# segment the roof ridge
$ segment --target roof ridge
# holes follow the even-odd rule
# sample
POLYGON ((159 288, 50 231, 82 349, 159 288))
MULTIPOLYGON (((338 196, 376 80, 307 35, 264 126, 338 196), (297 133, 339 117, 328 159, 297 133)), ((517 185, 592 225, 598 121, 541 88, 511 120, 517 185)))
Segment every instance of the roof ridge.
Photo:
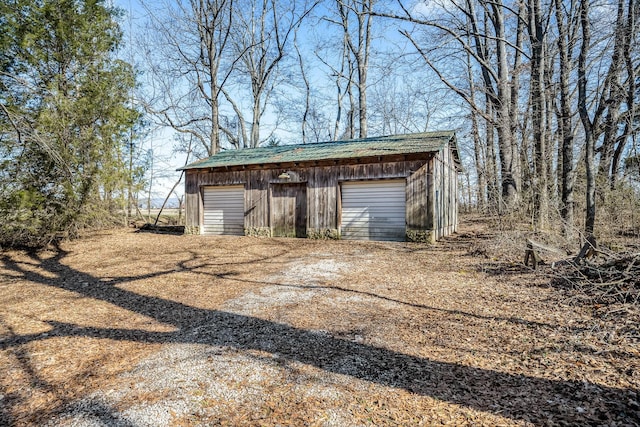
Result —
POLYGON ((399 134, 392 134, 358 138, 345 139, 330 141, 320 141, 305 143, 287 144, 272 146, 246 147, 238 149, 225 149, 225 152, 229 151, 236 152, 246 150, 251 150, 262 149, 267 150, 288 147, 295 147, 299 146, 304 147, 308 146, 330 144, 351 143, 372 142, 389 139, 404 137, 441 137, 447 135, 453 136, 456 132, 453 130, 446 130, 444 131, 432 131, 411 133, 399 134))
POLYGON ((382 149, 387 154, 404 154, 434 152, 440 149, 444 144, 455 140, 455 131, 432 131, 418 133, 386 135, 354 139, 297 144, 290 144, 275 146, 224 150, 210 157, 196 161, 179 169, 180 170, 200 168, 235 166, 253 164, 264 164, 353 158, 379 156, 382 149))

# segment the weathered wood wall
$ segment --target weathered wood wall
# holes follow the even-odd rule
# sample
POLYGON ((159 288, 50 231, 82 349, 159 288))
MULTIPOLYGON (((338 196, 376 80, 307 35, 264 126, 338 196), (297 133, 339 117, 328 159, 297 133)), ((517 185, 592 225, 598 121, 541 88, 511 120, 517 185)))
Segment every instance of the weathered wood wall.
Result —
POLYGON ((457 178, 457 171, 455 167, 452 150, 447 147, 437 153, 433 161, 434 171, 433 178, 434 204, 434 239, 436 240, 457 231, 458 221, 457 188, 458 183, 457 178))
POLYGON ((433 228, 433 201, 429 189, 430 188, 433 165, 433 161, 428 161, 408 177, 406 188, 406 215, 407 239, 414 241, 432 241, 431 231, 433 228))
POLYGON ((306 187, 305 183, 277 183, 271 185, 271 221, 272 235, 279 237, 306 237, 307 227, 307 206, 306 187))
MULTIPOLYGON (((356 180, 387 179, 405 178, 407 182, 406 195, 407 236, 412 240, 433 240, 434 218, 438 217, 433 197, 435 183, 445 185, 441 178, 444 171, 438 170, 435 152, 415 158, 405 159, 401 157, 363 160, 357 164, 334 164, 268 165, 243 169, 221 170, 195 169, 186 171, 186 230, 190 233, 199 233, 202 217, 202 188, 206 186, 233 185, 241 184, 245 186, 245 233, 251 235, 273 235, 273 212, 285 210, 285 206, 270 206, 274 203, 273 188, 281 192, 284 184, 299 183, 304 186, 306 194, 306 235, 316 238, 338 238, 340 226, 340 182, 356 180), (290 175, 289 179, 278 178, 284 171, 290 175)), ((440 161, 449 161, 440 154, 440 161)), ((446 179, 446 185, 450 185, 450 179, 446 179)), ((277 203, 286 203, 283 198, 277 203)))

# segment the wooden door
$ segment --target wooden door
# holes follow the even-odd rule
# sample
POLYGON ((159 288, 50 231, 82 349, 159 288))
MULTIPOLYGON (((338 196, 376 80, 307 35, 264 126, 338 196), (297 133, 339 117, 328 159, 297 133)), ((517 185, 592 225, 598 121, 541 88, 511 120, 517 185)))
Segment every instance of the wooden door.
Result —
POLYGON ((280 237, 306 237, 307 221, 306 183, 289 183, 285 184, 272 184, 271 222, 273 236, 280 237))

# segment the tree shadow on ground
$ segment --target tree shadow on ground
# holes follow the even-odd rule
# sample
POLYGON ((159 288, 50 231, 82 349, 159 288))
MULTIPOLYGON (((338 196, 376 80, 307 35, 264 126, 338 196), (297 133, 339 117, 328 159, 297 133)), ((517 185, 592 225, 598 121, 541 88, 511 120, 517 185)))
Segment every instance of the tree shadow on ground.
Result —
MULTIPOLYGON (((386 386, 404 389, 410 392, 517 420, 525 420, 536 424, 565 423, 586 425, 607 424, 614 422, 640 423, 640 413, 635 403, 637 390, 618 389, 584 381, 547 379, 529 375, 508 373, 423 358, 266 320, 224 311, 201 309, 163 298, 141 295, 116 286, 133 280, 156 277, 176 271, 188 271, 187 262, 174 268, 141 276, 103 279, 69 267, 62 262, 68 253, 59 248, 56 255, 47 259, 33 255, 43 273, 27 268, 6 254, 0 258, 5 267, 20 279, 77 293, 85 297, 97 299, 175 327, 176 332, 152 332, 145 330, 85 327, 67 323, 49 322, 52 329, 44 333, 12 336, 0 342, 0 349, 17 348, 23 344, 56 336, 105 338, 150 343, 196 343, 245 350, 256 350, 276 354, 283 359, 310 365, 330 373, 341 374, 386 386)), ((11 408, 2 408, 0 421, 12 425, 11 408)))
MULTIPOLYGON (((359 290, 336 285, 306 284, 307 285, 273 282, 260 282, 253 280, 238 278, 234 273, 226 274, 219 273, 214 275, 217 278, 252 284, 261 284, 287 288, 291 288, 307 290, 329 290, 358 295, 389 302, 403 306, 410 307, 422 310, 437 312, 452 316, 462 316, 479 320, 484 321, 506 322, 520 325, 530 328, 541 328, 551 330, 555 330, 559 327, 548 323, 528 320, 512 316, 510 317, 481 315, 461 310, 452 309, 448 309, 405 301, 372 292, 359 290)), ((588 327, 574 327, 569 328, 565 327, 563 329, 569 329, 573 332, 585 331, 588 327)))

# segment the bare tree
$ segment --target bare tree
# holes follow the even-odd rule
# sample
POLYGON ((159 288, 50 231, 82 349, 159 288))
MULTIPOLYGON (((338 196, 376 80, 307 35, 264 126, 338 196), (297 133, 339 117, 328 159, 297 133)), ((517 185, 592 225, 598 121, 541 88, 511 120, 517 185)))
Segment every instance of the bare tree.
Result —
POLYGON ((548 217, 549 200, 548 193, 549 184, 548 182, 547 167, 549 163, 547 155, 546 114, 545 70, 546 44, 546 29, 544 23, 545 18, 542 14, 541 0, 528 0, 527 7, 528 16, 527 27, 531 49, 530 61, 531 75, 530 83, 531 117, 533 132, 534 154, 533 200, 534 212, 534 224, 538 227, 545 228, 548 217))
POLYGON ((562 222, 563 235, 569 239, 573 238, 574 220, 574 162, 573 158, 574 146, 572 99, 570 83, 570 75, 574 67, 573 47, 576 36, 575 32, 579 27, 575 21, 577 7, 574 0, 565 8, 562 1, 555 1, 555 19, 558 33, 556 40, 558 51, 558 66, 559 106, 557 114, 559 136, 561 140, 559 153, 560 185, 561 198, 560 211, 562 222))
MULTIPOLYGON (((582 0, 580 4, 580 15, 581 44, 578 60, 578 106, 585 139, 586 201, 585 233, 588 237, 594 234, 596 214, 597 170, 595 163, 596 142, 602 138, 602 144, 599 150, 601 155, 599 168, 602 174, 611 173, 611 151, 614 143, 621 143, 627 138, 625 125, 626 121, 620 111, 621 105, 628 97, 623 89, 623 82, 629 77, 624 73, 630 68, 634 70, 639 67, 637 55, 632 59, 629 48, 636 36, 632 30, 638 15, 638 7, 634 0, 617 0, 616 17, 613 27, 613 48, 605 42, 596 56, 598 65, 608 64, 604 76, 595 75, 604 79, 594 81, 589 72, 589 65, 598 44, 593 42, 592 31, 594 18, 589 0, 582 0), (619 130, 621 126, 625 129, 621 134, 619 130), (628 55, 628 59, 623 58, 628 55)), ((634 112, 635 93, 631 98, 631 106, 627 106, 628 111, 634 112)), ((635 77, 635 71, 630 74, 635 77)))
POLYGON ((586 198, 586 212, 585 231, 588 236, 592 236, 594 231, 596 210, 595 189, 595 168, 594 164, 595 146, 595 129, 599 123, 602 112, 598 111, 597 115, 592 120, 589 115, 589 111, 587 103, 587 62, 591 41, 591 35, 589 11, 589 0, 582 0, 580 12, 580 26, 582 35, 580 52, 578 58, 578 107, 584 131, 585 143, 586 198))
POLYGON ((430 36, 448 48, 454 44, 459 49, 456 54, 463 52, 471 57, 480 73, 486 97, 491 106, 491 117, 487 115, 484 107, 471 98, 469 90, 462 87, 455 82, 458 76, 451 75, 450 62, 435 60, 438 47, 433 48, 418 41, 415 31, 401 30, 402 34, 410 40, 425 62, 436 74, 446 86, 468 103, 474 112, 490 122, 495 129, 498 139, 498 149, 500 161, 501 195, 504 204, 510 209, 516 205, 518 198, 518 147, 514 132, 514 119, 517 115, 518 105, 512 101, 513 87, 517 85, 517 76, 520 71, 509 66, 509 51, 522 52, 521 41, 517 36, 515 41, 508 39, 505 18, 508 14, 519 16, 518 12, 503 4, 502 0, 486 3, 481 1, 479 12, 475 0, 465 0, 461 4, 454 1, 448 4, 456 9, 448 12, 453 22, 448 22, 442 18, 432 19, 412 13, 401 1, 402 14, 374 12, 376 15, 416 24, 421 28, 435 30, 436 34, 430 36), (471 37, 467 37, 469 29, 471 37), (446 38, 448 42, 441 42, 446 38))
MULTIPOLYGON (((479 116, 470 110, 471 126, 471 134, 474 146, 474 162, 477 180, 476 191, 477 207, 480 212, 485 212, 487 203, 487 174, 487 151, 483 145, 482 138, 480 133, 479 116)), ((477 103, 476 96, 475 82, 471 57, 466 52, 467 70, 467 77, 470 90, 469 97, 474 104, 477 103)))
MULTIPOLYGON (((359 121, 359 137, 363 138, 367 136, 367 80, 371 48, 372 30, 372 17, 371 12, 374 4, 374 0, 336 0, 336 5, 340 19, 340 23, 344 32, 344 39, 353 59, 350 64, 355 64, 357 80, 355 83, 358 93, 358 106, 357 110, 359 121), (351 16, 355 14, 356 28, 352 30, 351 16)), ((349 88, 353 88, 350 84, 349 88)))
POLYGON ((603 90, 607 98, 607 111, 603 123, 603 136, 602 143, 598 150, 600 154, 598 174, 607 178, 613 188, 618 175, 620 154, 627 143, 633 126, 636 94, 637 62, 634 66, 634 48, 637 49, 636 36, 638 29, 637 25, 640 6, 634 1, 618 1, 615 28, 613 35, 613 46, 610 65, 603 90))
POLYGON ((368 130, 367 93, 369 66, 371 54, 372 31, 373 19, 371 13, 375 0, 331 0, 329 8, 333 13, 325 15, 322 19, 338 30, 334 40, 340 40, 340 44, 327 40, 332 50, 325 53, 326 46, 322 49, 317 49, 316 53, 323 64, 329 68, 329 76, 334 79, 337 90, 338 109, 335 122, 334 139, 338 138, 343 114, 344 96, 348 97, 349 107, 345 115, 344 129, 341 136, 348 139, 358 136, 366 137, 368 130), (331 59, 340 57, 340 64, 332 65, 331 59), (340 52, 339 56, 335 54, 336 49, 340 52), (356 123, 358 127, 356 133, 356 123))
POLYGON ((299 26, 295 28, 294 37, 294 47, 297 55, 299 67, 304 86, 304 109, 301 122, 302 143, 307 144, 307 130, 310 114, 311 116, 311 88, 304 61, 298 42, 298 34, 299 26))
POLYGON ((178 0, 164 3, 161 8, 155 3, 145 5, 150 21, 144 42, 147 67, 150 71, 143 98, 148 109, 161 125, 170 127, 179 133, 191 135, 200 145, 206 155, 213 155, 220 150, 222 123, 220 119, 220 100, 223 89, 233 70, 237 58, 228 55, 234 7, 234 0, 178 0))
MULTIPOLYGON (((233 42, 236 54, 239 59, 239 66, 240 78, 248 79, 250 83, 251 109, 250 134, 248 139, 242 144, 246 147, 256 147, 261 143, 260 134, 261 120, 265 113, 272 93, 277 82, 278 67, 283 59, 287 56, 287 50, 294 31, 317 3, 299 5, 296 1, 291 2, 278 0, 247 0, 236 9, 233 42)), ((244 115, 240 106, 231 99, 229 92, 225 91, 226 97, 233 105, 234 110, 240 121, 245 122, 244 115)))
MULTIPOLYGON (((355 105, 352 87, 354 80, 354 72, 353 61, 349 51, 344 31, 341 31, 340 43, 336 43, 332 38, 323 39, 319 46, 317 46, 314 52, 317 59, 328 69, 327 76, 332 80, 331 86, 335 88, 335 114, 330 139, 335 141, 340 138, 352 138, 355 134, 354 122, 353 118, 355 115, 355 105), (345 96, 349 94, 349 109, 345 112, 345 96), (333 64, 331 60, 339 57, 338 64, 333 64), (335 55, 336 50, 341 54, 335 55), (344 123, 344 130, 340 130, 344 123), (346 119, 342 120, 345 115, 346 119)), ((325 16, 322 20, 335 23, 335 21, 325 16)))

